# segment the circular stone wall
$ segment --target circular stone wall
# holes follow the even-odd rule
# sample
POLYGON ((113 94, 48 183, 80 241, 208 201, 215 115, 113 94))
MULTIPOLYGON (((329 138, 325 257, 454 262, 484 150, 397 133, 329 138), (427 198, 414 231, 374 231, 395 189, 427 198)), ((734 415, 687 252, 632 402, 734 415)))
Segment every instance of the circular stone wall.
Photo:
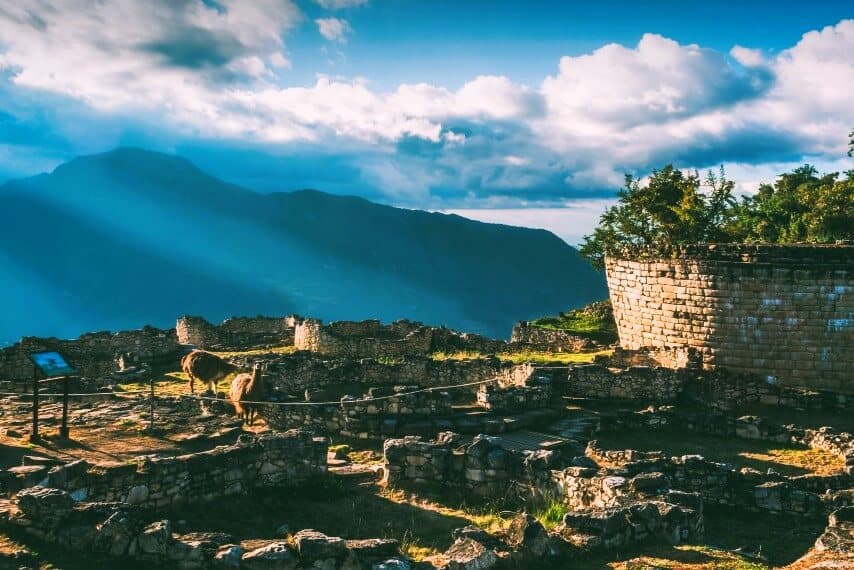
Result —
POLYGON ((629 349, 691 346, 701 351, 705 368, 719 367, 762 374, 769 382, 850 392, 854 390, 854 246, 760 245, 693 245, 675 249, 669 254, 633 254, 630 259, 608 257, 605 261, 608 284, 622 347, 629 349))

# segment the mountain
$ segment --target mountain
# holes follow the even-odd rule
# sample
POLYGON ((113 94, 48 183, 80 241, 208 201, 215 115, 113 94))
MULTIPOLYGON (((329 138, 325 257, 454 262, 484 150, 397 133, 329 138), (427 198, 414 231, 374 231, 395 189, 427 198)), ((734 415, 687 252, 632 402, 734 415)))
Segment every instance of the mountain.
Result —
POLYGON ((135 328, 145 323, 168 327, 181 313, 199 314, 216 321, 231 315, 300 313, 328 320, 378 318, 386 321, 403 317, 506 338, 514 321, 562 310, 607 296, 603 276, 591 268, 575 250, 550 232, 477 222, 457 216, 395 208, 352 197, 335 196, 311 190, 262 194, 213 178, 182 158, 124 147, 108 153, 82 157, 57 167, 53 172, 0 185, 0 312, 0 344, 28 334, 74 336, 86 330, 135 328))

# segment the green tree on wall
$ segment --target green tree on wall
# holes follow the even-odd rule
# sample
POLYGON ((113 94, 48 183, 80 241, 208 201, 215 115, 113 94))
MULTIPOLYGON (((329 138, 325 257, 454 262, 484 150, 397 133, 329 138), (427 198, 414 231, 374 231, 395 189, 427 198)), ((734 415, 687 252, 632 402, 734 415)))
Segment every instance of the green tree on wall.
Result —
POLYGON ((627 174, 625 185, 618 193, 619 203, 607 209, 601 217, 599 225, 591 236, 586 236, 580 252, 597 266, 601 266, 605 255, 615 253, 626 246, 637 247, 666 246, 705 241, 717 241, 724 238, 729 227, 733 225, 732 212, 736 204, 732 194, 734 184, 726 178, 723 167, 717 177, 710 171, 705 180, 705 190, 697 172, 686 173, 667 164, 663 169, 654 170, 645 186, 640 179, 627 174))
POLYGON ((780 243, 808 242, 821 243, 854 239, 854 171, 819 175, 814 166, 806 165, 780 175, 774 183, 761 185, 757 193, 737 201, 733 196, 734 183, 726 178, 723 167, 717 177, 710 171, 702 185, 697 173, 686 173, 669 165, 653 172, 647 183, 627 175, 625 187, 618 192, 618 203, 605 211, 592 235, 586 236, 579 251, 595 265, 602 267, 605 255, 618 253, 627 247, 663 247, 698 242, 721 243, 753 242, 780 243))

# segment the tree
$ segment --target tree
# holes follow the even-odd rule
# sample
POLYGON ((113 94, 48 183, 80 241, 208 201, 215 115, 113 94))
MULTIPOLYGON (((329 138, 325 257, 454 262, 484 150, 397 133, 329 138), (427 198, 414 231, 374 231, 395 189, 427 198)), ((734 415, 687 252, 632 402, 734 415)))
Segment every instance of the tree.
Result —
POLYGON ((603 265, 605 255, 612 254, 627 246, 634 247, 666 246, 719 239, 724 228, 730 225, 730 215, 735 204, 732 194, 734 184, 727 180, 722 167, 719 178, 710 171, 705 181, 710 190, 706 192, 701 191, 701 182, 698 173, 685 173, 669 165, 659 170, 654 170, 646 185, 641 185, 641 180, 626 174, 625 186, 618 194, 618 204, 607 209, 600 219, 600 223, 591 236, 586 236, 580 252, 598 267, 603 265))
POLYGON ((602 267, 605 256, 618 253, 625 248, 662 247, 696 242, 719 243, 750 242, 775 243, 828 243, 837 240, 854 240, 854 170, 846 172, 841 180, 839 173, 820 175, 813 166, 806 164, 788 173, 781 174, 773 184, 762 184, 757 193, 737 201, 733 198, 734 182, 727 180, 722 166, 718 176, 708 172, 703 191, 698 175, 682 172, 670 165, 653 172, 647 185, 627 174, 624 188, 619 191, 617 204, 604 212, 594 233, 586 237, 579 251, 596 266, 602 267))

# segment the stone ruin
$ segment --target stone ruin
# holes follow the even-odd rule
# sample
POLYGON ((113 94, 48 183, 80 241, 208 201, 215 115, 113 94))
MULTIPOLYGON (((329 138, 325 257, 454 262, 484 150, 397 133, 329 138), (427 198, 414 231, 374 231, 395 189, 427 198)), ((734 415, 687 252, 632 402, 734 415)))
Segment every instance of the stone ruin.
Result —
MULTIPOLYGON (((510 514, 509 528, 492 534, 474 526, 457 529, 451 548, 426 562, 426 567, 458 569, 558 566, 596 553, 619 552, 651 543, 674 544, 701 542, 712 507, 723 507, 826 526, 796 568, 821 568, 823 563, 854 560, 854 435, 831 427, 811 427, 780 423, 743 411, 746 406, 849 414, 854 405, 850 390, 850 248, 699 246, 660 256, 608 260, 608 277, 623 346, 593 364, 514 365, 495 357, 434 361, 431 353, 470 351, 497 355, 520 347, 557 352, 579 348, 568 334, 518 324, 509 343, 402 320, 385 326, 378 321, 328 323, 295 317, 230 319, 217 326, 192 316, 180 319, 175 331, 148 329, 131 333, 85 335, 78 340, 28 339, 0 352, 0 377, 19 381, 33 378, 26 352, 41 348, 66 352, 90 375, 108 374, 117 353, 134 350, 151 360, 176 361, 183 344, 223 350, 257 350, 231 360, 244 368, 257 359, 266 362, 267 401, 260 413, 274 431, 271 435, 243 436, 234 444, 180 457, 145 457, 128 464, 107 467, 78 463, 22 466, 0 473, 0 488, 6 495, 0 523, 65 547, 108 556, 190 568, 233 567, 411 568, 395 540, 347 540, 304 528, 286 540, 240 542, 220 533, 182 534, 167 520, 151 520, 151 509, 247 493, 258 488, 298 488, 326 473, 327 438, 383 441, 382 481, 387 487, 425 495, 448 490, 488 499, 513 497, 522 512, 555 500, 567 511, 550 530, 525 512, 510 514), (843 469, 831 474, 786 475, 713 461, 698 455, 604 448, 595 434, 626 431, 673 432, 792 444, 837 455, 843 469), (602 412, 567 412, 567 400, 602 404, 602 412), (294 354, 263 353, 263 347, 294 345, 294 354), (524 443, 533 434, 548 436, 537 445, 524 443)), ((198 410, 198 401, 184 396, 180 405, 198 410)))
POLYGON ((117 359, 123 355, 132 355, 135 361, 154 365, 171 364, 177 361, 182 351, 175 329, 161 329, 147 326, 141 329, 133 331, 86 333, 75 339, 25 337, 17 343, 0 349, 0 386, 7 390, 27 390, 36 371, 28 355, 36 352, 57 351, 64 355, 82 376, 92 378, 109 378, 118 368, 117 359))
POLYGON ((608 285, 621 345, 625 349, 693 347, 701 356, 704 368, 754 373, 770 381, 788 385, 845 392, 851 390, 851 371, 854 367, 854 294, 854 245, 695 244, 666 250, 627 251, 624 255, 607 257, 605 261, 608 285))
POLYGON ((291 315, 282 317, 232 317, 217 325, 212 324, 202 317, 194 316, 181 316, 176 323, 176 332, 179 344, 190 345, 200 349, 211 350, 239 351, 274 346, 292 346, 294 342, 294 333, 297 322, 302 320, 300 316, 291 315))

